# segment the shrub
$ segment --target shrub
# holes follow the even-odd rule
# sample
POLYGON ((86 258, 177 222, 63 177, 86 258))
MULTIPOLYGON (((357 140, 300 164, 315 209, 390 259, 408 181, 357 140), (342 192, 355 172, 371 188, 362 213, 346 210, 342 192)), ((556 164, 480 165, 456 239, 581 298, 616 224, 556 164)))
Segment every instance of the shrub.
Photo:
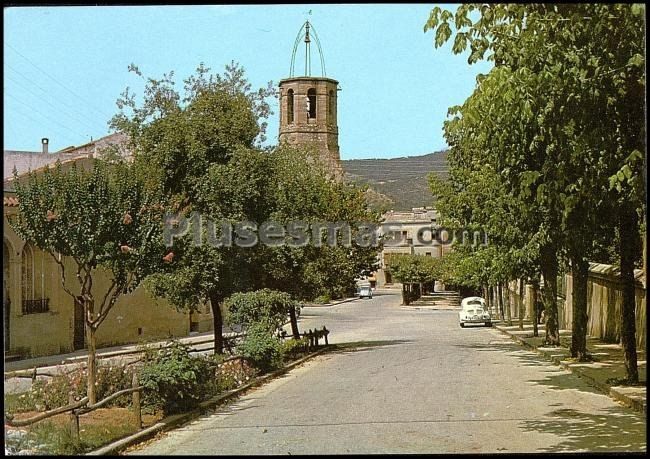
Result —
POLYGON ((221 363, 218 368, 217 373, 218 388, 220 392, 230 390, 235 388, 246 382, 258 374, 258 370, 254 367, 245 359, 233 359, 226 362, 221 363))
POLYGON ((288 339, 282 342, 281 347, 281 351, 283 356, 291 358, 294 358, 303 353, 306 352, 309 341, 309 339, 305 337, 297 340, 293 339, 288 339))
POLYGON ((240 293, 235 293, 227 299, 226 304, 229 315, 228 319, 230 324, 237 324, 246 327, 256 323, 263 323, 272 330, 279 329, 287 321, 289 312, 293 306, 299 312, 299 303, 291 298, 288 293, 267 289, 263 289, 255 291, 240 293))
POLYGON ((331 300, 331 295, 328 293, 318 296, 315 300, 314 299, 315 303, 322 304, 326 304, 330 302, 331 300))
MULTIPOLYGON (((132 380, 135 369, 130 366, 119 366, 103 365, 98 367, 96 379, 96 389, 97 399, 101 400, 119 391, 132 387, 132 380)), ((115 406, 126 407, 130 405, 132 399, 131 395, 125 395, 117 398, 107 404, 106 407, 115 406)), ((82 386, 85 388, 85 384, 82 386)))
POLYGON ((174 340, 171 345, 158 351, 155 357, 145 362, 140 374, 140 384, 145 387, 143 400, 146 405, 156 408, 161 408, 165 414, 182 412, 196 407, 201 400, 214 391, 216 383, 210 363, 207 359, 200 356, 192 357, 187 346, 174 340))
POLYGON ((267 372, 278 368, 283 364, 282 345, 280 339, 276 337, 271 329, 263 323, 257 323, 250 326, 247 331, 247 334, 244 340, 238 347, 239 354, 248 359, 258 368, 263 372, 267 372))
MULTIPOLYGON (((38 379, 34 382, 30 391, 23 396, 20 407, 23 411, 28 407, 38 410, 48 410, 67 405, 69 401, 69 393, 72 392, 76 398, 84 398, 87 394, 87 372, 83 369, 78 369, 70 372, 57 375, 47 379, 38 379)), ((100 365, 97 368, 96 388, 97 400, 99 401, 117 392, 131 387, 132 381, 133 369, 124 366, 100 365)), ((129 406, 131 398, 126 395, 108 403, 105 407, 118 406, 129 406)))

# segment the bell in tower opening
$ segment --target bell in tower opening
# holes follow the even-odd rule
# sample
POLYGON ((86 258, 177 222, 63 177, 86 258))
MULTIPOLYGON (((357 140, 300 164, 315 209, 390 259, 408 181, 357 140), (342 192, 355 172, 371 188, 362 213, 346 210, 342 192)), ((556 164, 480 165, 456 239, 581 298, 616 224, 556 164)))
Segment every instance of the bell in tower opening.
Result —
POLYGON ((289 78, 282 79, 279 84, 280 102, 280 115, 279 142, 299 146, 313 146, 337 178, 342 178, 338 140, 337 109, 337 103, 338 81, 326 77, 324 60, 320 42, 313 26, 307 20, 300 29, 294 45, 292 56, 289 78), (304 76, 294 76, 296 57, 301 40, 305 46, 305 67, 304 76), (310 47, 312 42, 316 43, 320 59, 321 71, 321 76, 311 76, 311 51, 310 47))

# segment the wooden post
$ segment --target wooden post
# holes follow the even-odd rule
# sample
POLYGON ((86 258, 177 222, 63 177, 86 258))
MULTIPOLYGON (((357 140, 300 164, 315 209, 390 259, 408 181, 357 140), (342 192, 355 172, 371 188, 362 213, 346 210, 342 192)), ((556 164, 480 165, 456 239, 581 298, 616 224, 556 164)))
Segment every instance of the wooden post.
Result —
POLYGON ((35 383, 37 375, 37 369, 36 366, 33 370, 32 375, 32 383, 35 383))
MULTIPOLYGON (((135 418, 135 425, 137 430, 141 430, 142 428, 141 398, 140 390, 133 392, 132 399, 133 407, 135 418)), ((132 387, 138 387, 138 379, 137 374, 138 373, 134 372, 132 382, 132 387)))
POLYGON ((325 328, 327 327, 323 326, 323 329, 325 341, 325 344, 327 347, 328 343, 328 337, 329 331, 325 328))
MULTIPOLYGON (((79 443, 80 438, 79 437, 79 417, 75 410, 71 410, 69 415, 70 429, 71 438, 75 443, 79 443)), ((69 404, 74 404, 75 400, 74 393, 70 391, 69 396, 69 404)))
POLYGON ((310 349, 314 347, 314 337, 311 329, 309 329, 308 333, 309 339, 309 343, 310 349))

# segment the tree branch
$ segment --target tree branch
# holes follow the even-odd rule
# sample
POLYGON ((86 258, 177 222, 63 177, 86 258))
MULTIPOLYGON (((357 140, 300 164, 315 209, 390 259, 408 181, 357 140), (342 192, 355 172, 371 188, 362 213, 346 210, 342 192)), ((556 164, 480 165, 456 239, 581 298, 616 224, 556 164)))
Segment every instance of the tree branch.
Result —
POLYGON ((59 266, 61 270, 61 274, 62 286, 63 290, 75 300, 77 296, 70 290, 66 286, 65 267, 60 254, 58 254, 58 258, 51 250, 46 250, 52 257, 59 266))

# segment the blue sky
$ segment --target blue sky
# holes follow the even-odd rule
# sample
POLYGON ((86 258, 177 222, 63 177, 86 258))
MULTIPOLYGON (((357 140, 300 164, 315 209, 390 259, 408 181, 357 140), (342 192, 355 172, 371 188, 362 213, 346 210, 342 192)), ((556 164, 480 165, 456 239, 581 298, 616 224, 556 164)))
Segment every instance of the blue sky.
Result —
MULTIPOLYGON (((342 159, 394 157, 425 154, 445 148, 442 127, 449 106, 462 103, 473 91, 476 74, 489 71, 489 64, 468 65, 465 56, 452 55, 449 44, 436 50, 433 45, 433 33, 423 33, 423 26, 433 5, 413 4, 303 5, 230 6, 56 7, 4 8, 4 150, 40 150, 40 138, 50 138, 50 152, 109 134, 107 122, 117 110, 115 102, 127 85, 141 95, 142 81, 126 70, 130 63, 135 63, 146 76, 156 77, 173 70, 179 87, 202 61, 215 72, 223 71, 225 64, 233 60, 243 65, 254 88, 288 77, 293 46, 298 31, 307 18, 314 24, 323 49, 327 76, 339 80, 341 90, 338 103, 339 142, 342 159)), ((269 120, 267 144, 276 144, 278 131, 277 100, 272 100, 274 113, 269 120)), ((312 74, 321 75, 314 46, 312 52, 312 74)), ((304 71, 303 51, 296 62, 296 72, 304 71)), ((454 11, 455 5, 444 5, 454 11)))

